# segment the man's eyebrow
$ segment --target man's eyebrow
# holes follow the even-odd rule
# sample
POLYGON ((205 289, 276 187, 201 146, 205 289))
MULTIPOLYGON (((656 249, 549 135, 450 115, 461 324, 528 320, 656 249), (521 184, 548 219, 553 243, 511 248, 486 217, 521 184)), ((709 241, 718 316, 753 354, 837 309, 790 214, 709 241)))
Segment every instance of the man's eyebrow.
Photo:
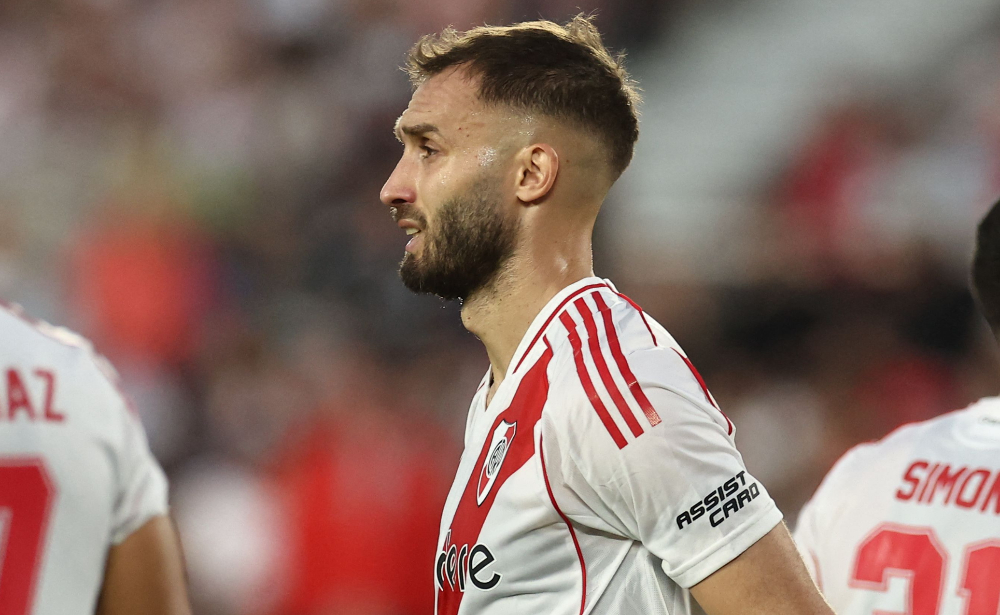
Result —
POLYGON ((412 125, 402 125, 397 121, 395 128, 395 132, 397 139, 402 140, 402 135, 405 134, 411 136, 418 137, 430 133, 435 133, 440 134, 439 129, 435 125, 428 123, 424 123, 412 125))

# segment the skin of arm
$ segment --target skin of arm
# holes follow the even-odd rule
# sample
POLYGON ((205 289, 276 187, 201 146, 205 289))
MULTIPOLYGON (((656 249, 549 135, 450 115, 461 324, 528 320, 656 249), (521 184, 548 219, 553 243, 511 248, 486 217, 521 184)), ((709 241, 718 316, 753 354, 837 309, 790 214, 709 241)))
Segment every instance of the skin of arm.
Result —
POLYGON ((166 516, 157 516, 147 522, 118 545, 112 547, 109 552, 105 573, 105 577, 96 615, 125 615, 141 613, 145 615, 192 615, 188 598, 183 557, 177 533, 171 520, 166 516))
POLYGON ((738 557, 691 589, 691 593, 708 615, 834 615, 833 611, 821 595, 806 568, 785 525, 781 523, 738 557))

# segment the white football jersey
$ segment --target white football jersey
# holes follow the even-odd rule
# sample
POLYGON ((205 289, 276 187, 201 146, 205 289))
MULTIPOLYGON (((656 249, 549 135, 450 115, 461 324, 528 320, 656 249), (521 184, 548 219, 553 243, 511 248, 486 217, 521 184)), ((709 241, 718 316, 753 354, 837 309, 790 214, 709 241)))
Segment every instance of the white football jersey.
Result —
POLYGON ((435 571, 437 615, 501 615, 539 613, 558 615, 641 613, 647 615, 688 613, 690 599, 687 590, 738 556, 777 525, 782 517, 765 490, 746 470, 733 441, 733 426, 716 406, 702 380, 670 335, 604 280, 589 277, 560 291, 535 318, 516 351, 509 371, 487 407, 488 373, 473 400, 467 423, 464 453, 443 513, 435 571))
POLYGON ((882 440, 853 448, 835 465, 801 515, 794 535, 811 571, 835 611, 841 615, 869 615, 875 613, 903 613, 915 615, 997 615, 1000 610, 1000 399, 985 399, 964 410, 900 428, 882 440))
POLYGON ((92 615, 102 584, 109 546, 117 544, 152 517, 167 512, 165 476, 150 452, 139 420, 117 389, 114 372, 86 341, 66 330, 27 320, 16 307, 0 306, 0 612, 4 615, 92 615))

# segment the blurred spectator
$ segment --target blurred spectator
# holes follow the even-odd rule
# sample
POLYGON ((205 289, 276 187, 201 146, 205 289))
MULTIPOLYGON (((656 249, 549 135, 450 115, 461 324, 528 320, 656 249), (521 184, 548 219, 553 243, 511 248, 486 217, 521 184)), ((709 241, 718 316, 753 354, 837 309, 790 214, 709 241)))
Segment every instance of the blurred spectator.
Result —
POLYGON ((74 289, 74 304, 92 338, 111 355, 128 357, 134 360, 176 365, 190 360, 197 346, 200 327, 217 293, 213 278, 213 265, 208 249, 198 229, 176 215, 176 205, 168 202, 158 207, 172 213, 161 219, 142 213, 143 205, 135 203, 125 205, 116 203, 97 219, 104 225, 85 230, 74 251, 71 278, 74 289))

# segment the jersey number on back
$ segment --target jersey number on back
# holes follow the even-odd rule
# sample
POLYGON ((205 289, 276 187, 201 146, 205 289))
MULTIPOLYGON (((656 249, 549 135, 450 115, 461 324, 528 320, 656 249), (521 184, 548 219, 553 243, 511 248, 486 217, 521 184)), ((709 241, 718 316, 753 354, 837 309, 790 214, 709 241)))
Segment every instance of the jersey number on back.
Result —
POLYGON ((0 459, 0 613, 7 615, 29 615, 34 599, 35 586, 40 569, 49 517, 56 490, 42 461, 38 459, 0 459))
MULTIPOLYGON (((938 615, 944 587, 948 555, 933 529, 884 524, 867 537, 859 547, 850 586, 887 592, 889 576, 905 577, 910 579, 906 615, 938 615)), ((967 545, 964 553, 961 586, 954 591, 966 599, 965 615, 997 615, 1000 604, 1000 584, 996 581, 1000 573, 1000 538, 967 545)))

